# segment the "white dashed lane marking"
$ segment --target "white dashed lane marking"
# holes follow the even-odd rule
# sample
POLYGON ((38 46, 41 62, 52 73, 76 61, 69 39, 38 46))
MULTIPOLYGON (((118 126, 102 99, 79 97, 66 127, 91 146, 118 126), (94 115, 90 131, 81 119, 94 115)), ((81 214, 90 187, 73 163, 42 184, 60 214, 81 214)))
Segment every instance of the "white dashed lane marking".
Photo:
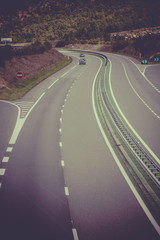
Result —
POLYGON ((69 196, 69 191, 68 187, 63 188, 65 189, 65 195, 68 196, 69 196))
POLYGON ((14 147, 8 147, 6 151, 7 152, 12 152, 13 148, 14 147))
POLYGON ((134 92, 137 96, 148 109, 159 119, 160 119, 160 116, 156 113, 155 113, 151 107, 145 102, 137 92, 131 83, 130 79, 129 78, 125 67, 123 63, 122 64, 122 65, 124 69, 125 74, 130 85, 134 92))
POLYGON ((62 159, 61 161, 61 166, 64 167, 65 165, 64 161, 62 159))
POLYGON ((9 157, 3 157, 2 161, 3 163, 7 163, 9 161, 9 157))
POLYGON ((72 230, 72 231, 74 239, 75 240, 79 240, 78 236, 77 231, 74 227, 72 230))
POLYGON ((0 176, 3 176, 5 173, 6 169, 2 168, 0 170, 0 176))

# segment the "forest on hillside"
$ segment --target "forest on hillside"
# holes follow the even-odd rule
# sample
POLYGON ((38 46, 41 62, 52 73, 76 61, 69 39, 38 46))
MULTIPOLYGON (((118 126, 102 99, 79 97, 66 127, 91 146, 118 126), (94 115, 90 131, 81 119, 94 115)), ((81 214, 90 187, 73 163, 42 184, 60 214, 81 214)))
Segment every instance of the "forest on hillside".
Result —
POLYGON ((152 0, 152 2, 145 0, 84 0, 40 0, 24 0, 22 5, 21 1, 15 1, 5 0, 11 3, 8 8, 4 6, 0 11, 0 37, 9 37, 13 39, 13 42, 35 42, 36 40, 43 41, 61 40, 71 43, 87 41, 91 43, 105 42, 110 40, 110 33, 115 32, 134 29, 144 27, 151 27, 160 25, 160 0, 152 0))

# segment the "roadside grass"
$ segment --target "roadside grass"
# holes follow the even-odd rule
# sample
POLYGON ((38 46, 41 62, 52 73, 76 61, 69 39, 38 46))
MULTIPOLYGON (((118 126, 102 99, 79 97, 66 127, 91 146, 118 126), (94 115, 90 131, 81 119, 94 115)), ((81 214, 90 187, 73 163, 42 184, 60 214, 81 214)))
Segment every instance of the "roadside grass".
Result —
POLYGON ((55 65, 51 67, 41 71, 40 73, 36 74, 31 78, 19 83, 18 82, 10 87, 11 88, 0 89, 0 99, 3 100, 7 100, 9 101, 18 99, 22 97, 30 90, 35 86, 39 84, 39 83, 66 66, 70 63, 71 63, 72 59, 65 56, 60 62, 55 65))

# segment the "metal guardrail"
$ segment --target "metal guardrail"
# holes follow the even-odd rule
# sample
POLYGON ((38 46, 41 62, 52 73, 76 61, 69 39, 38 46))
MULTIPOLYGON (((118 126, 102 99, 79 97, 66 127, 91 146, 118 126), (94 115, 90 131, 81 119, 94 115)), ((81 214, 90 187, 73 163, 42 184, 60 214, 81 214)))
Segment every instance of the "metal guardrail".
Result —
POLYGON ((136 158, 137 160, 153 181, 154 181, 156 185, 160 188, 160 168, 159 166, 153 158, 147 152, 139 143, 136 138, 132 135, 120 118, 117 113, 114 109, 107 95, 107 94, 104 82, 105 76, 105 68, 107 64, 107 58, 105 55, 101 54, 99 55, 104 58, 105 62, 103 68, 102 67, 102 72, 100 80, 100 86, 99 84, 100 89, 100 93, 102 100, 101 102, 102 106, 100 107, 107 109, 114 123, 119 133, 124 140, 127 145, 136 158))
POLYGON ((130 151, 132 152, 139 163, 143 168, 148 175, 154 182, 157 186, 159 189, 160 187, 160 168, 158 164, 156 162, 153 157, 148 154, 144 146, 142 149, 142 147, 137 140, 125 125, 120 118, 117 113, 114 109, 107 95, 107 94, 104 82, 105 78, 105 71, 107 64, 108 61, 107 56, 101 53, 93 52, 84 50, 69 50, 71 51, 82 52, 96 56, 101 57, 104 61, 101 72, 99 88, 101 88, 97 91, 99 91, 98 95, 101 96, 100 98, 99 104, 101 104, 100 109, 103 109, 108 111, 112 121, 117 129, 119 134, 124 140, 130 151))

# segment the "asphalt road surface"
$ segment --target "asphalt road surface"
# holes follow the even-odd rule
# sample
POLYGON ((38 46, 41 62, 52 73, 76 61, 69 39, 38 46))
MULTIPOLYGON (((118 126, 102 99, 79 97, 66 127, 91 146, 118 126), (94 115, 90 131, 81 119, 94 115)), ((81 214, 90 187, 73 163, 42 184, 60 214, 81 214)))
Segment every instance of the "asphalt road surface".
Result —
MULTIPOLYGON (((120 240, 143 240, 158 240, 159 236, 140 205, 120 171, 99 129, 93 109, 92 92, 94 79, 102 62, 96 57, 86 55, 87 65, 82 66, 78 65, 78 53, 70 53, 74 56, 72 64, 55 74, 33 89, 23 98, 12 103, 0 102, 0 122, 1 126, 0 147, 0 155, 1 159, 0 170, 0 239, 7 240, 13 239, 20 240, 37 240, 41 239, 50 240, 120 240)), ((121 67, 121 62, 118 57, 110 55, 112 65, 117 64, 117 69, 113 65, 112 82, 113 90, 117 100, 127 118, 131 115, 125 108, 120 91, 116 91, 118 82, 113 74, 124 75, 124 71, 121 67)), ((131 61, 128 67, 129 60, 123 59, 126 71, 133 71, 138 75, 140 74, 136 66, 131 61)), ((131 122, 139 133, 140 128, 136 128, 137 116, 133 115, 136 119, 131 122)), ((144 108, 142 114, 148 114, 148 108, 144 108)), ((133 109, 137 103, 130 101, 133 109)), ((121 77, 122 85, 126 84, 121 77)), ((153 152, 157 147, 153 144, 153 152)), ((145 138, 145 130, 144 135, 140 137, 145 138)), ((146 71, 149 76, 150 71, 146 71)))
POLYGON ((111 74, 110 74, 112 90, 116 100, 122 112, 128 121, 135 130, 156 156, 160 159, 160 150, 159 146, 160 132, 159 123, 160 125, 160 83, 159 79, 160 73, 160 65, 149 66, 141 65, 136 59, 133 63, 133 60, 127 57, 115 56, 112 54, 108 54, 108 57, 111 62, 112 66, 111 74))

